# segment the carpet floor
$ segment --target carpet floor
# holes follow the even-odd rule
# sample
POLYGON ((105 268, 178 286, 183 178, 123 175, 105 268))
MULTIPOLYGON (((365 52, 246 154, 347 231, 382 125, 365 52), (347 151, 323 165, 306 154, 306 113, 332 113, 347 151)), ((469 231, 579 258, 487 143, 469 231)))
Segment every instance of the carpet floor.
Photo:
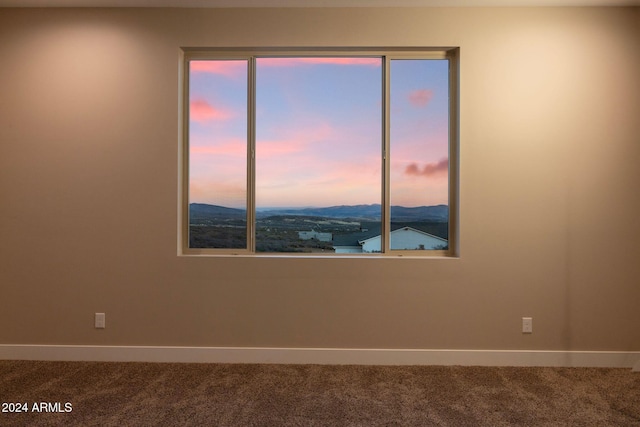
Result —
POLYGON ((332 426, 640 426, 640 373, 625 369, 574 368, 425 366, 355 366, 135 363, 9 361, 0 361, 0 426, 332 426))

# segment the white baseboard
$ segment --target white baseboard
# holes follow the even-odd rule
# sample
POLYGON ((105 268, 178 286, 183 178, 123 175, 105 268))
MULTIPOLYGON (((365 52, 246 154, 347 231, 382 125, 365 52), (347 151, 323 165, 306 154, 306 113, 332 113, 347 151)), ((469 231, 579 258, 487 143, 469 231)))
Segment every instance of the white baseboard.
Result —
POLYGON ((227 363, 313 364, 362 365, 451 365, 474 366, 541 366, 564 367, 604 367, 631 368, 635 371, 640 371, 640 352, 592 351, 548 351, 514 350, 381 349, 286 348, 200 347, 120 346, 42 345, 0 344, 0 360, 92 361, 125 362, 227 363))

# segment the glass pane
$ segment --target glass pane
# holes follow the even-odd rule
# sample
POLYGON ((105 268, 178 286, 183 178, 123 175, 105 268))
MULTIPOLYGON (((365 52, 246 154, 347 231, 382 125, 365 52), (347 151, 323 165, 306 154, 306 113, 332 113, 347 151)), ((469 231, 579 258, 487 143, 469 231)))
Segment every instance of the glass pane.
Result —
POLYGON ((449 131, 449 99, 448 60, 392 60, 390 76, 390 184, 391 223, 390 244, 391 250, 435 250, 448 249, 449 195, 448 183, 449 131))
POLYGON ((262 252, 380 252, 381 142, 382 58, 306 57, 302 58, 257 58, 256 78, 256 250, 262 252))
POLYGON ((189 76, 189 248, 247 248, 247 100, 248 60, 195 60, 190 62, 189 76))

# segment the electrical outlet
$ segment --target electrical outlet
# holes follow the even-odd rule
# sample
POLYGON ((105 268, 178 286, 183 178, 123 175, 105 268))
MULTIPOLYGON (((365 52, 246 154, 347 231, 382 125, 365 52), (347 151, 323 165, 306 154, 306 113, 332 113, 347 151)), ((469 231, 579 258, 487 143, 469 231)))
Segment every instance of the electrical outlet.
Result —
POLYGON ((532 333, 533 325, 532 317, 523 317, 522 320, 522 333, 532 333))
POLYGON ((95 313, 95 328, 98 329, 104 329, 106 326, 105 321, 106 323, 105 314, 106 313, 95 313))

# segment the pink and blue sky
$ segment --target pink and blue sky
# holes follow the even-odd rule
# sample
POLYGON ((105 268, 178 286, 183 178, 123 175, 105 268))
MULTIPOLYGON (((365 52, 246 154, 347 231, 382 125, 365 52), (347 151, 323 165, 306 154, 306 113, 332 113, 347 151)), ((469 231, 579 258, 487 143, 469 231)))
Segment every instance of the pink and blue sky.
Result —
MULTIPOLYGON (((295 207, 370 204, 381 202, 382 87, 382 58, 257 58, 256 74, 256 207, 295 207)), ((440 60, 393 60, 391 64, 391 204, 406 206, 448 204, 448 63, 440 60)), ((246 207, 247 175, 247 62, 243 60, 190 61, 190 121, 189 125, 190 161, 190 201, 240 208, 246 207)))

